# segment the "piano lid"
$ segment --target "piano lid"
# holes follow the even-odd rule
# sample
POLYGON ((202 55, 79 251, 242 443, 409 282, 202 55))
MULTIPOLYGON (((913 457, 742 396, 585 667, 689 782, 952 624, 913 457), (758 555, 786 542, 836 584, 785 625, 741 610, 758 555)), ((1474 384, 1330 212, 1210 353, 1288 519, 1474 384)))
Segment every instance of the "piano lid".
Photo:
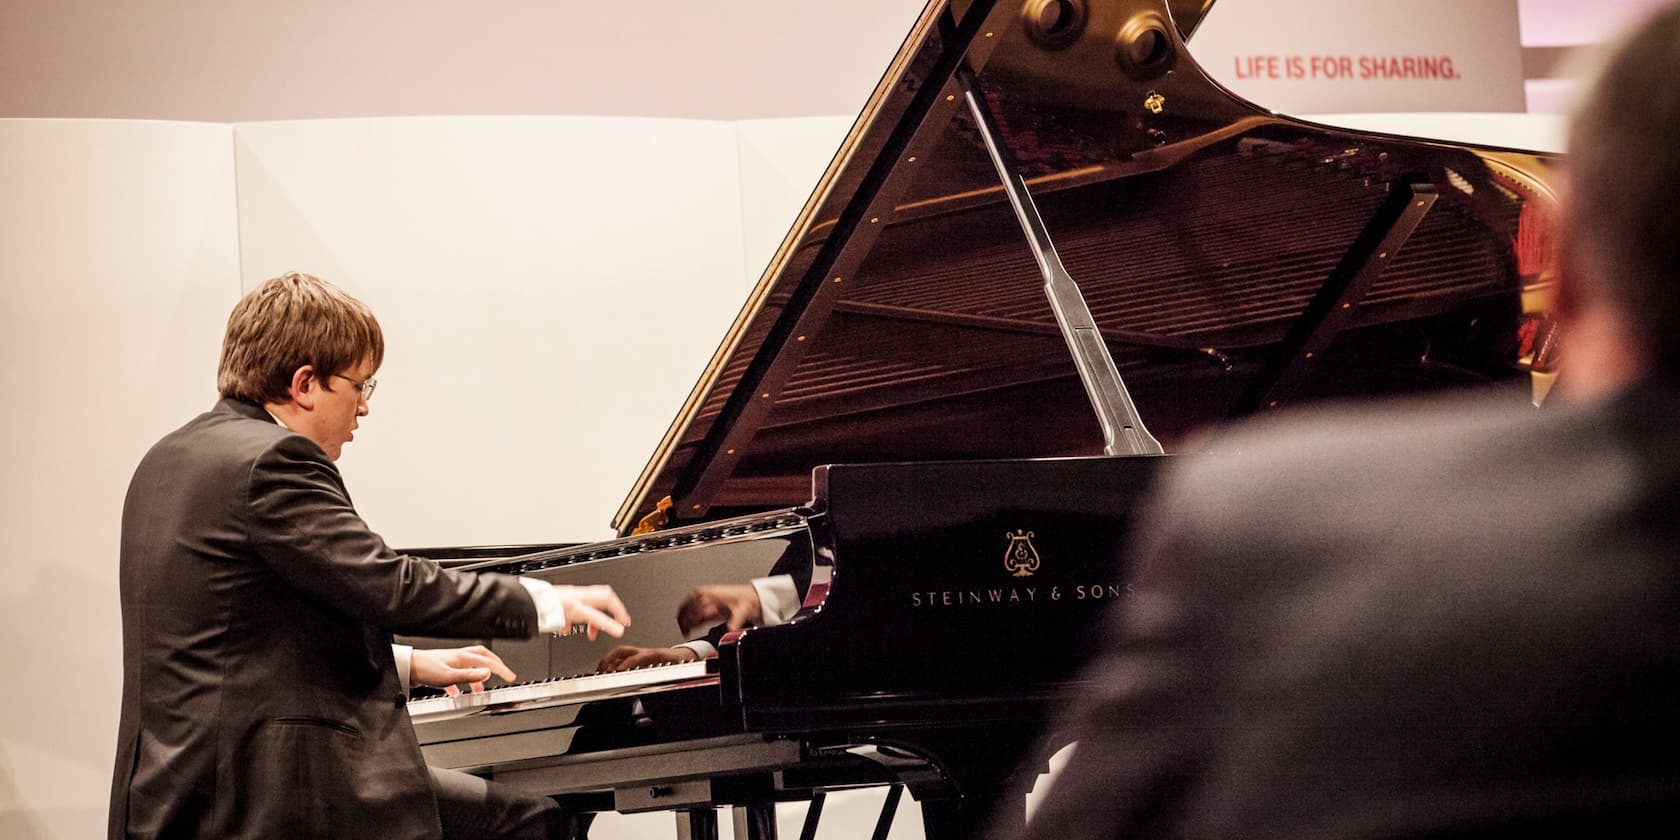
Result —
POLYGON ((964 102, 957 69, 969 67, 1072 277, 1077 281, 1146 425, 1171 451, 1206 424, 1305 401, 1430 390, 1476 382, 1506 383, 1514 401, 1531 400, 1531 378, 1549 369, 1552 332, 1546 293, 1553 269, 1551 179, 1557 157, 1331 129, 1275 114, 1235 97, 1203 73, 1184 44, 1212 0, 934 0, 924 11, 613 522, 622 534, 669 495, 674 518, 690 520, 800 503, 808 498, 810 469, 824 463, 1101 454, 1104 440, 1045 295, 1037 267, 964 102))

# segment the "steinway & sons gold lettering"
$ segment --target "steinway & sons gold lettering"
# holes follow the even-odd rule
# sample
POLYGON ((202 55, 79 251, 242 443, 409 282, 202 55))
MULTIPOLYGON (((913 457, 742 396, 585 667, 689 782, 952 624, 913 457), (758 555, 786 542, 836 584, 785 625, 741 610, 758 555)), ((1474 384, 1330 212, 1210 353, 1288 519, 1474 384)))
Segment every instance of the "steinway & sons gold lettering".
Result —
POLYGON ((1061 586, 1041 587, 1014 587, 924 591, 911 593, 912 607, 951 607, 981 605, 1005 605, 1053 602, 1066 600, 1077 601, 1098 600, 1121 597, 1132 593, 1132 584, 1095 583, 1076 585, 1069 590, 1061 586))

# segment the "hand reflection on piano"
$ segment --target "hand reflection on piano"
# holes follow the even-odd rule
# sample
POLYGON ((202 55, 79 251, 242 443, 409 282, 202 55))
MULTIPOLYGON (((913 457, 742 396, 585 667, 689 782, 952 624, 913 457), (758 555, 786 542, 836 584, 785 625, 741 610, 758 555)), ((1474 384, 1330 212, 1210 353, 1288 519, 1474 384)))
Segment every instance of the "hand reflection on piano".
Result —
POLYGON ((751 627, 784 623, 798 610, 803 586, 787 570, 798 562, 807 562, 808 551, 803 541, 791 541, 769 576, 741 584, 715 584, 696 586, 680 603, 677 613, 677 625, 685 637, 708 625, 715 625, 703 636, 676 646, 659 648, 620 646, 609 652, 597 665, 597 672, 608 673, 655 665, 687 662, 713 657, 721 640, 728 634, 751 627))
POLYGON ((681 632, 687 636, 700 627, 723 623, 728 630, 740 630, 761 622, 762 606, 758 591, 750 583, 697 586, 678 607, 677 620, 681 632))
POLYGON ((597 673, 608 673, 624 671, 656 665, 672 664, 695 661, 701 658, 700 653, 689 647, 679 647, 650 648, 624 645, 616 647, 602 658, 597 666, 597 673))

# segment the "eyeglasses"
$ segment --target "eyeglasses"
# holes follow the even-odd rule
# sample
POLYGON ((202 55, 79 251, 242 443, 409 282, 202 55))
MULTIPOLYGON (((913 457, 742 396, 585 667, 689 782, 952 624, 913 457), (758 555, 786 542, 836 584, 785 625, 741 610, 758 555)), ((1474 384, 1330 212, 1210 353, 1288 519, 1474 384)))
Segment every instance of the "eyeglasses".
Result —
POLYGON ((350 383, 360 390, 362 401, 370 401, 376 389, 377 383, 376 379, 372 377, 362 381, 358 381, 346 376, 339 374, 332 374, 331 377, 341 378, 350 383))

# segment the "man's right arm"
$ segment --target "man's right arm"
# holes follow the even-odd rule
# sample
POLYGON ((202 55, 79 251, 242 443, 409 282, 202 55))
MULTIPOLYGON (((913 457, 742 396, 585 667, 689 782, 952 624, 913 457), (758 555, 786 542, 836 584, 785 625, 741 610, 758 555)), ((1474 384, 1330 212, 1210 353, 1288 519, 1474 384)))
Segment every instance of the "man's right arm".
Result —
POLYGON ((620 599, 611 587, 603 585, 580 586, 557 585, 521 575, 518 580, 531 596, 538 613, 538 633, 549 632, 559 635, 567 635, 576 627, 583 627, 589 639, 594 641, 602 631, 616 638, 623 636, 625 625, 630 624, 630 617, 620 599))
MULTIPOLYGON (((300 436, 286 436, 261 454, 254 462, 245 488, 249 537, 257 553, 296 590, 343 612, 394 632, 409 634, 523 638, 539 632, 539 611, 531 589, 514 576, 451 571, 430 560, 397 553, 369 528, 352 507, 335 467, 316 446, 300 436)), ((561 595, 560 619, 549 618, 558 628, 588 622, 589 611, 609 616, 615 610, 598 596, 572 598, 561 595), (577 615, 565 613, 569 605, 577 615)))

